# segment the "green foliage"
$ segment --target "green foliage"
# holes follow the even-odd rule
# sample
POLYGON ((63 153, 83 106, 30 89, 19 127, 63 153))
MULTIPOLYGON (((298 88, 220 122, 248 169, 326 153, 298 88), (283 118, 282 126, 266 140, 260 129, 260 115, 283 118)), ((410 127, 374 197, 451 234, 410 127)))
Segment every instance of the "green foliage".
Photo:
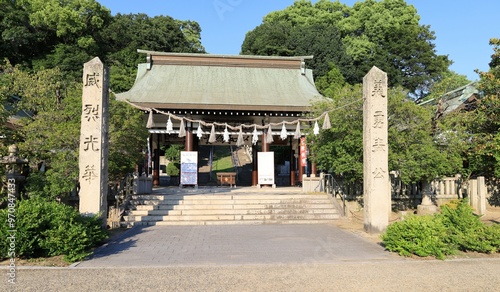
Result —
POLYGON ((293 56, 300 55, 314 55, 313 59, 308 61, 307 66, 312 69, 315 76, 325 76, 332 67, 338 67, 347 80, 354 82, 355 68, 352 64, 352 60, 346 55, 345 51, 338 28, 332 24, 314 22, 295 26, 286 21, 276 21, 274 22, 266 22, 257 27, 252 31, 248 32, 242 46, 242 54, 259 55, 293 56))
POLYGON ((343 175, 346 179, 351 180, 362 179, 363 166, 362 149, 363 145, 362 138, 363 125, 362 110, 362 88, 360 85, 352 86, 347 85, 340 90, 340 93, 331 100, 323 101, 313 104, 313 111, 316 116, 328 110, 330 111, 330 120, 332 125, 331 129, 323 131, 317 136, 309 135, 307 138, 313 154, 314 152, 314 160, 317 164, 318 168, 332 173, 343 175))
POLYGON ((166 172, 168 176, 179 176, 180 172, 179 165, 179 163, 171 162, 169 162, 166 168, 166 172))
MULTIPOLYGON (((444 147, 435 142, 433 138, 432 120, 433 112, 430 108, 419 106, 407 98, 407 92, 400 88, 389 89, 388 96, 388 107, 389 123, 388 127, 389 147, 389 168, 400 172, 401 178, 404 183, 413 183, 443 175, 453 175, 461 171, 462 161, 458 149, 444 147)), ((324 112, 329 111, 332 129, 321 131, 318 136, 309 136, 310 146, 319 169, 343 175, 347 180, 360 180, 363 176, 363 133, 362 98, 363 94, 361 85, 351 86, 347 85, 340 89, 334 97, 330 100, 318 102, 313 105, 313 116, 318 116, 324 112)))
POLYGON ((112 19, 109 25, 99 31, 100 38, 99 46, 107 53, 103 60, 110 68, 110 88, 116 92, 122 92, 130 89, 134 82, 138 63, 145 61, 145 56, 137 54, 137 49, 171 52, 184 52, 201 53, 206 52, 200 42, 201 27, 195 21, 179 21, 167 16, 160 16, 150 17, 145 14, 117 14, 112 19))
POLYGON ((183 145, 178 144, 174 144, 169 146, 169 147, 165 149, 165 157, 169 162, 166 168, 167 175, 172 176, 178 176, 180 172, 179 165, 180 167, 180 160, 181 150, 183 149, 183 145))
POLYGON ((441 213, 438 217, 441 218, 443 224, 448 230, 447 242, 453 246, 457 246, 459 250, 466 251, 473 251, 483 253, 494 253, 500 251, 500 226, 498 225, 489 226, 480 221, 479 217, 473 214, 473 210, 467 199, 465 199, 442 206, 441 213))
POLYGON ((451 63, 447 56, 436 54, 433 42, 435 36, 428 26, 419 24, 420 18, 412 5, 408 5, 404 0, 360 1, 349 7, 337 1, 333 2, 325 0, 318 1, 314 4, 307 0, 298 0, 284 10, 272 12, 265 17, 262 24, 248 33, 242 46, 242 53, 277 55, 298 55, 307 54, 314 55, 318 63, 309 65, 315 72, 316 77, 324 76, 328 71, 328 63, 334 63, 349 84, 358 84, 373 65, 388 73, 390 86, 401 86, 408 90, 416 98, 422 97, 429 93, 429 86, 438 81, 451 63))
POLYGON ((108 169, 109 179, 112 181, 117 181, 124 177, 126 174, 131 172, 135 169, 135 165, 140 163, 143 159, 143 151, 146 147, 146 140, 149 134, 144 124, 143 117, 143 113, 135 108, 125 103, 116 101, 115 97, 110 95, 110 113, 109 136, 109 146, 108 169))
POLYGON ((448 71, 443 73, 440 80, 432 84, 429 89, 430 93, 422 99, 422 101, 433 100, 437 101, 445 94, 456 89, 466 85, 470 83, 470 82, 465 75, 461 75, 456 73, 452 71, 448 71))
MULTIPOLYGON (((74 209, 68 206, 40 197, 33 198, 19 201, 15 210, 15 256, 22 258, 31 258, 60 255, 64 255, 66 260, 71 262, 80 260, 90 254, 92 248, 103 241, 107 236, 106 232, 102 227, 102 221, 97 217, 86 217, 80 214, 74 209)), ((8 258, 9 242, 6 240, 0 241, 0 258, 8 258)), ((0 235, 4 239, 11 235, 7 224, 0 225, 0 235)), ((7 223, 8 209, 2 209, 0 212, 0 220, 7 223)))
POLYGON ((442 260, 447 255, 455 254, 458 250, 465 251, 473 251, 483 253, 494 253, 500 251, 500 225, 486 225, 480 221, 478 217, 474 215, 467 199, 463 200, 458 200, 442 207, 441 213, 433 216, 409 216, 402 221, 391 224, 382 236, 384 246, 389 250, 404 256, 409 256, 413 254, 420 256, 433 256, 442 260))
POLYGON ((345 84, 345 79, 340 70, 332 63, 330 63, 330 69, 326 75, 324 75, 317 79, 316 84, 317 89, 321 92, 324 96, 332 98, 339 95, 341 91, 345 84))
POLYGON ((388 226, 387 230, 382 236, 383 243, 386 249, 390 251, 395 252, 403 256, 409 256, 413 254, 422 257, 433 256, 439 259, 444 259, 446 255, 455 254, 455 247, 447 244, 444 240, 447 235, 447 231, 443 223, 431 216, 410 216, 400 222, 396 222, 388 226))
POLYGON ((444 147, 437 143, 434 138, 432 125, 433 109, 429 107, 422 107, 407 99, 405 94, 402 90, 394 89, 389 90, 389 102, 388 106, 389 120, 388 130, 389 140, 389 166, 391 170, 399 170, 403 183, 413 183, 421 181, 428 181, 436 177, 446 175, 453 175, 460 171, 462 166, 462 160, 459 153, 453 148, 444 147))
POLYGON ((491 39, 489 44, 493 46, 494 53, 491 57, 490 68, 488 72, 479 72, 480 78, 478 88, 482 93, 475 105, 476 109, 473 112, 465 113, 461 117, 465 125, 465 132, 468 136, 466 141, 471 141, 470 146, 467 150, 466 157, 473 175, 482 175, 488 177, 500 177, 500 109, 500 39, 491 39))
POLYGON ((174 144, 165 149, 165 158, 170 161, 178 163, 180 163, 180 158, 181 152, 183 148, 183 145, 178 144, 174 144))

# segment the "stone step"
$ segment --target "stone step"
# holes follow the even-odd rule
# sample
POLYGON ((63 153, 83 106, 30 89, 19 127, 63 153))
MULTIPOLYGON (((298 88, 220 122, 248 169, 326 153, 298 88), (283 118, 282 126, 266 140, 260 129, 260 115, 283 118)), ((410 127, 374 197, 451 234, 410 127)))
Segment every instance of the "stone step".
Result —
POLYGON ((240 209, 209 209, 175 210, 135 210, 129 211, 129 216, 161 216, 174 215, 178 216, 183 215, 243 215, 266 214, 338 214, 337 210, 330 208, 268 208, 269 209, 264 208, 252 209, 242 208, 240 209))
POLYGON ((325 223, 340 218, 340 214, 326 194, 280 193, 273 193, 271 189, 268 193, 255 192, 251 193, 246 193, 230 190, 223 194, 213 192, 203 193, 188 193, 137 195, 132 197, 129 209, 124 217, 126 226, 141 225, 193 225, 238 224, 312 224, 325 223))
POLYGON ((234 210, 252 210, 256 209, 260 210, 265 209, 325 209, 332 208, 331 202, 327 203, 322 203, 310 204, 306 203, 300 204, 290 204, 286 203, 274 204, 223 204, 205 205, 199 204, 177 205, 162 204, 150 205, 139 205, 135 206, 134 210, 139 211, 167 210, 234 210))
POLYGON ((339 214, 263 214, 259 215, 254 215, 183 215, 151 216, 124 216, 125 220, 130 222, 168 221, 218 221, 223 220, 232 221, 261 220, 328 220, 339 219, 339 214))
POLYGON ((131 200, 166 200, 179 201, 204 200, 275 200, 298 199, 324 199, 328 196, 324 194, 237 194, 233 195, 229 194, 221 195, 210 193, 206 194, 182 195, 157 194, 131 195, 131 200))
POLYGON ((252 225, 275 224, 327 224, 332 220, 323 220, 320 219, 316 220, 254 220, 236 221, 232 220, 208 221, 158 221, 136 222, 124 222, 121 227, 146 226, 190 226, 197 225, 195 226, 208 225, 252 225))
POLYGON ((249 199, 243 200, 239 199, 235 200, 229 199, 219 199, 215 200, 211 199, 202 199, 182 201, 183 200, 169 200, 171 199, 163 200, 134 200, 129 203, 133 206, 144 205, 235 205, 252 204, 254 205, 271 204, 327 204, 331 202, 328 198, 316 199, 300 199, 291 198, 287 199, 249 199))

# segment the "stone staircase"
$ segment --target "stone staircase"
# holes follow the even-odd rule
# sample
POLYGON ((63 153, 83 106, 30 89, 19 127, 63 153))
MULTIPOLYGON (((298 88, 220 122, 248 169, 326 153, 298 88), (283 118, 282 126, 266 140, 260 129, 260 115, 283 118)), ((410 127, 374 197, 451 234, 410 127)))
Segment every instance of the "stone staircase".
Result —
POLYGON ((135 195, 131 198, 130 207, 124 219, 124 225, 130 227, 136 225, 211 225, 234 224, 312 224, 327 223, 333 220, 340 218, 340 214, 326 194, 312 194, 294 193, 290 194, 278 193, 241 193, 223 192, 225 193, 163 194, 135 195))

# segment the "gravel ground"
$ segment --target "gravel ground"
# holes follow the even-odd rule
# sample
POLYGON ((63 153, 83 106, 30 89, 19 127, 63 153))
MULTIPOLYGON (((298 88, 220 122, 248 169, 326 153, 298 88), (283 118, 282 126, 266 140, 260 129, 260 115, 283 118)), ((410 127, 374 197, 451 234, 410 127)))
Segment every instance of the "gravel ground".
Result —
POLYGON ((152 268, 135 267, 126 268, 21 268, 17 271, 16 278, 17 284, 11 286, 5 279, 0 286, 1 291, 499 291, 500 283, 500 259, 468 259, 444 261, 432 260, 424 261, 420 260, 344 263, 332 264, 262 265, 225 266, 160 267, 152 268))

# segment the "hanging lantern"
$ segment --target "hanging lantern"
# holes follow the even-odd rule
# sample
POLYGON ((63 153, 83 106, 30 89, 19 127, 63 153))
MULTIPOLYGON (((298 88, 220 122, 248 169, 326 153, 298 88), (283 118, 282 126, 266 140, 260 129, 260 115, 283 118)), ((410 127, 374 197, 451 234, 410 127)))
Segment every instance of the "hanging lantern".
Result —
POLYGON ((267 132, 266 141, 266 143, 270 144, 271 143, 274 141, 272 134, 272 129, 270 124, 267 132))
POLYGON ((323 124, 322 129, 326 130, 331 128, 330 117, 329 119, 329 114, 327 111, 323 122, 323 124))
POLYGON ((319 127, 318 123, 316 120, 315 123, 313 131, 314 135, 318 135, 320 130, 319 127))
POLYGON ((252 144, 255 145, 256 145, 256 142, 257 144, 259 137, 258 139, 258 134, 256 126, 254 126, 254 130, 252 136, 252 144))
POLYGON ((224 142, 228 143, 230 139, 229 132, 228 133, 227 123, 223 134, 223 138, 224 142))
POLYGON ((216 141, 215 126, 213 125, 212 124, 211 131, 208 142, 211 143, 215 143, 216 141))
POLYGON ((166 130, 168 134, 171 134, 173 131, 173 124, 171 120, 171 117, 169 116, 166 126, 166 130))
POLYGON ((155 127, 154 121, 153 118, 153 112, 154 111, 150 110, 148 119, 146 127, 149 129, 155 127))
POLYGON ((298 124, 297 125, 296 130, 294 136, 295 139, 300 139, 301 137, 300 121, 296 123, 298 124))
POLYGON ((240 125, 240 130, 238 136, 237 142, 236 144, 238 147, 244 144, 243 137, 242 125, 241 127, 240 125))
POLYGON ((281 140, 283 140, 287 139, 287 132, 286 128, 285 123, 283 123, 282 128, 280 135, 281 140))
POLYGON ((182 118, 181 121, 180 126, 179 133, 178 137, 184 137, 186 136, 186 132, 184 124, 184 120, 182 118))
POLYGON ((203 136, 203 132, 201 127, 201 123, 198 124, 197 132, 197 136, 200 140, 203 136))

